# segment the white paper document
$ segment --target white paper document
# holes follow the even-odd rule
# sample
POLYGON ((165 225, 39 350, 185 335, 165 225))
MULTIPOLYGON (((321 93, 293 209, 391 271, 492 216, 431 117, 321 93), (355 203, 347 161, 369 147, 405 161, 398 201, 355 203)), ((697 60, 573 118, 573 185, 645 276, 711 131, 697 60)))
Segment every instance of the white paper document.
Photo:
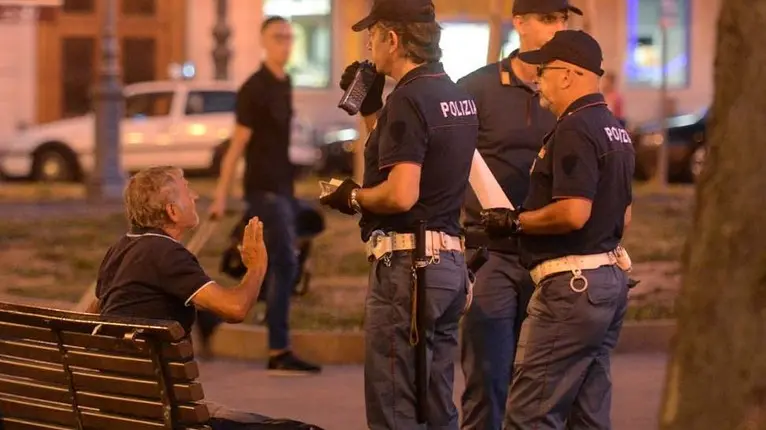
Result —
POLYGON ((469 179, 470 184, 483 209, 496 208, 506 208, 514 210, 514 207, 491 172, 483 158, 475 149, 469 179))
POLYGON ((341 180, 333 178, 329 182, 325 181, 319 181, 320 186, 321 190, 320 197, 321 198, 334 192, 343 182, 341 180))

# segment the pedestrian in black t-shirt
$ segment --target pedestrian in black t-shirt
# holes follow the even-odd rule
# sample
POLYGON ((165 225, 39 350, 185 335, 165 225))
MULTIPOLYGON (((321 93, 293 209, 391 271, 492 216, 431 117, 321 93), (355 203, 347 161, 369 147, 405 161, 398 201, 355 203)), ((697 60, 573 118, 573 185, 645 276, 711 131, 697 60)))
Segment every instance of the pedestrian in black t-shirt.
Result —
POLYGON ((236 109, 236 124, 232 138, 221 165, 221 172, 214 201, 210 209, 211 216, 219 218, 223 215, 239 157, 245 156, 244 197, 248 207, 248 216, 258 216, 266 224, 265 239, 270 256, 269 273, 267 285, 267 310, 268 342, 270 357, 267 367, 270 371, 287 372, 319 372, 321 368, 296 357, 290 349, 288 320, 290 300, 298 272, 298 263, 294 248, 297 239, 294 191, 294 168, 289 159, 291 124, 293 114, 291 80, 284 70, 291 51, 293 36, 290 24, 282 17, 271 17, 262 23, 261 38, 265 55, 263 66, 243 84, 238 93, 236 109))
POLYGON ((540 49, 519 54, 522 61, 539 65, 537 81, 541 92, 541 104, 551 110, 558 118, 555 128, 547 137, 532 167, 529 193, 520 212, 496 208, 483 212, 487 232, 493 235, 517 234, 521 242, 522 262, 529 270, 536 288, 528 307, 528 316, 522 325, 506 413, 505 429, 610 429, 610 404, 611 398, 610 355, 617 342, 627 307, 629 258, 620 245, 630 214, 635 155, 629 135, 610 111, 599 90, 602 56, 599 44, 584 31, 560 31, 540 49))

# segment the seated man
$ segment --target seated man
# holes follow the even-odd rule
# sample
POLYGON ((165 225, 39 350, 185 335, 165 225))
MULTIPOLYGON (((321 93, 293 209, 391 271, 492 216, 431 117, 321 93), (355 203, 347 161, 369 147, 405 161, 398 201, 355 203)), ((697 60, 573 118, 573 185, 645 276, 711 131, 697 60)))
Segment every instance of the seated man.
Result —
MULTIPOLYGON (((197 308, 208 311, 231 323, 242 323, 257 297, 267 268, 267 254, 263 239, 263 224, 256 218, 252 218, 245 228, 241 248, 242 260, 248 271, 239 285, 233 288, 222 287, 208 276, 195 257, 180 241, 185 232, 195 227, 199 221, 195 202, 198 197, 189 187, 181 169, 169 166, 145 169, 131 178, 125 191, 125 208, 131 230, 108 250, 99 269, 95 300, 88 310, 110 316, 120 316, 178 321, 189 336, 194 322, 197 308)), ((317 427, 292 421, 274 420, 255 414, 234 412, 211 404, 212 425, 214 430, 235 429, 321 429, 317 427)))

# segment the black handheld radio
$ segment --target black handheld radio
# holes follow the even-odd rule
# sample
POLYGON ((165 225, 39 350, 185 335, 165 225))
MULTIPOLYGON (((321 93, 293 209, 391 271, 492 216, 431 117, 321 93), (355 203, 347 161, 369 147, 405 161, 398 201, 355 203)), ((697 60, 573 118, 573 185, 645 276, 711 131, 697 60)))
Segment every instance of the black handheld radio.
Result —
POLYGON ((366 97, 376 77, 377 73, 373 64, 367 60, 360 63, 353 80, 339 101, 338 107, 344 110, 350 115, 354 115, 358 113, 364 100, 366 97))

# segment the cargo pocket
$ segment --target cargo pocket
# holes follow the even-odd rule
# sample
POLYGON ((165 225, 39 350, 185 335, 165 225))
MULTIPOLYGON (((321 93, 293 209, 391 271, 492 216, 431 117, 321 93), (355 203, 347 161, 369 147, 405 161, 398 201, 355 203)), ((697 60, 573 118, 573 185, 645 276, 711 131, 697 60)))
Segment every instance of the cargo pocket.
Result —
POLYGON ((613 267, 609 270, 604 270, 590 271, 584 275, 588 280, 588 287, 586 291, 588 301, 595 306, 599 306, 608 305, 615 302, 621 293, 622 289, 618 287, 618 280, 615 272, 617 268, 613 267))

